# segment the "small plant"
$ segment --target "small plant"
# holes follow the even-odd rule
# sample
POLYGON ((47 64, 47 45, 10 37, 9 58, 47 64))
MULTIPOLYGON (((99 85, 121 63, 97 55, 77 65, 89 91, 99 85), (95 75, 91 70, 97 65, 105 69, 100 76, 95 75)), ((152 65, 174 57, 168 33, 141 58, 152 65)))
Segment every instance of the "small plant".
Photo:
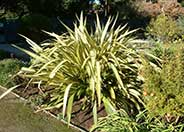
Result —
POLYGON ((170 42, 174 41, 180 37, 181 35, 181 30, 176 21, 174 20, 170 17, 165 15, 166 14, 162 14, 158 16, 157 17, 156 19, 152 19, 150 23, 147 28, 147 36, 149 36, 155 40, 163 41, 166 42, 170 42))
POLYGON ((142 57, 140 57, 139 52, 134 49, 136 43, 142 41, 136 40, 129 35, 135 31, 129 31, 125 30, 125 26, 119 26, 116 30, 115 27, 116 19, 109 18, 105 26, 101 25, 98 15, 96 21, 96 27, 95 31, 88 32, 86 25, 86 21, 81 13, 81 16, 78 23, 74 24, 74 30, 72 30, 66 26, 68 32, 63 34, 60 36, 53 33, 47 33, 55 38, 54 40, 47 43, 43 43, 41 47, 29 39, 27 37, 26 39, 32 47, 35 53, 21 49, 32 57, 31 66, 27 68, 22 68, 22 76, 30 78, 32 83, 37 83, 39 86, 50 87, 54 89, 48 91, 51 97, 49 102, 47 102, 47 107, 52 108, 56 107, 58 108, 62 107, 63 111, 62 115, 65 116, 65 113, 67 113, 68 122, 70 122, 72 107, 74 101, 80 101, 82 104, 81 109, 92 109, 95 124, 97 121, 97 109, 102 106, 104 106, 107 113, 111 113, 118 109, 122 108, 128 113, 138 111, 142 105, 142 100, 140 96, 141 89, 140 88, 142 81, 139 77, 138 71, 142 61, 142 57))
POLYGON ((118 110, 120 111, 117 111, 105 117, 99 119, 98 124, 93 126, 90 131, 91 132, 99 131, 100 132, 140 132, 139 129, 138 123, 132 118, 125 114, 123 110, 118 110))
POLYGON ((91 129, 91 132, 97 132, 95 131, 104 132, 183 132, 184 130, 184 126, 183 122, 177 123, 179 124, 173 123, 167 123, 160 118, 154 117, 149 117, 149 115, 147 111, 140 112, 135 118, 133 118, 127 115, 121 110, 119 110, 106 117, 100 118, 96 126, 95 124, 91 129))
POLYGON ((17 84, 19 82, 16 82, 16 79, 14 77, 16 73, 18 73, 21 68, 22 67, 26 65, 22 62, 16 59, 3 59, 5 60, 1 60, 0 63, 0 85, 4 86, 5 87, 11 87, 17 84))

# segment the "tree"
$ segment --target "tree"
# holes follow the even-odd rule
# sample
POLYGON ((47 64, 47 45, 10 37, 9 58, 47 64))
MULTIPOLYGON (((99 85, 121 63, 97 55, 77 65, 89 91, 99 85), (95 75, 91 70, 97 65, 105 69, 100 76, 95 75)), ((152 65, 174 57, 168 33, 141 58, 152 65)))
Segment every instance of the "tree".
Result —
POLYGON ((8 12, 16 13, 17 15, 17 16, 21 17, 27 13, 34 14, 41 14, 47 16, 57 16, 62 15, 62 14, 66 16, 66 15, 71 16, 73 14, 81 12, 81 10, 84 10, 88 8, 88 2, 85 0, 54 0, 54 3, 53 0, 1 0, 0 3, 0 10, 5 10, 3 14, 0 14, 2 16, 6 14, 8 12))
POLYGON ((0 17, 2 17, 8 13, 9 12, 16 14, 18 17, 22 17, 23 15, 27 13, 26 4, 25 6, 24 0, 1 0, 0 3, 0 10, 4 10, 4 11, 1 15, 0 13, 0 17))
POLYGON ((120 17, 127 19, 135 17, 138 15, 137 12, 135 5, 136 1, 137 0, 105 0, 104 4, 105 2, 106 13, 109 14, 117 14, 117 12, 119 13, 120 17))

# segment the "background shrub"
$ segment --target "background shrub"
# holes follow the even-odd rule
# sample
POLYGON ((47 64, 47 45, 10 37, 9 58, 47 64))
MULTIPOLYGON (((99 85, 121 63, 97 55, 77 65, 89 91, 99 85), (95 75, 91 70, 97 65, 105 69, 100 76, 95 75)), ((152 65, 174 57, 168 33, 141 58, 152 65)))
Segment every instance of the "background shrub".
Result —
POLYGON ((168 121, 172 121, 176 119, 177 116, 184 116, 184 97, 183 99, 184 91, 184 79, 183 81, 184 75, 184 48, 183 44, 174 45, 171 45, 162 49, 162 57, 161 55, 162 61, 161 68, 156 70, 151 66, 149 64, 146 68, 144 72, 145 82, 143 86, 144 88, 144 93, 145 97, 146 107, 152 116, 160 116, 165 117, 168 121), (166 116, 169 115, 169 118, 166 116))
POLYGON ((173 41, 177 39, 178 39, 178 37, 182 35, 181 29, 178 25, 177 21, 173 20, 171 17, 164 15, 166 14, 162 14, 158 16, 157 15, 156 19, 153 18, 148 26, 146 30, 147 30, 147 34, 148 38, 149 36, 155 40, 157 40, 167 42, 173 41))
POLYGON ((49 17, 39 14, 30 14, 23 16, 21 19, 21 26, 19 30, 19 33, 29 37, 30 38, 36 41, 36 42, 40 42, 44 40, 45 40, 46 36, 42 31, 42 30, 46 30, 47 31, 51 30, 51 19, 49 17))

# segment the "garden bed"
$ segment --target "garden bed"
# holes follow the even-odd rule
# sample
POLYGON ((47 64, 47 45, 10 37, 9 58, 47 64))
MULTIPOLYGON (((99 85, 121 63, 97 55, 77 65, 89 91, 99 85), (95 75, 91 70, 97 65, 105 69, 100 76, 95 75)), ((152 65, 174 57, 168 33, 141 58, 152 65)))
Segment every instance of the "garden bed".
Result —
MULTIPOLYGON (((78 101, 75 103, 74 104, 72 113, 76 115, 74 116, 72 116, 71 123, 72 124, 77 127, 82 129, 79 130, 86 132, 84 131, 89 131, 91 127, 93 124, 93 116, 91 111, 90 110, 86 110, 82 111, 80 109, 81 103, 82 102, 78 101)), ((38 96, 40 95, 40 91, 39 89, 34 87, 30 87, 26 88, 20 87, 15 90, 15 92, 23 98, 27 100, 28 102, 33 104, 34 105, 40 105, 38 104, 42 102, 42 100, 47 100, 47 97, 43 98, 44 97, 38 96)), ((47 112, 56 118, 58 118, 66 123, 62 118, 62 115, 60 116, 61 112, 62 113, 62 109, 51 109, 53 110, 49 110, 45 111, 47 112)), ((101 117, 107 116, 106 115, 103 105, 102 107, 98 109, 98 116, 101 117)), ((39 109, 37 106, 37 111, 39 111, 39 109)))
POLYGON ((16 89, 17 94, 24 98, 36 107, 37 112, 45 111, 55 117, 69 124, 73 124, 87 131, 119 132, 143 132, 148 132, 152 131, 157 132, 161 132, 165 131, 172 132, 182 132, 184 128, 183 123, 183 109, 184 111, 183 92, 183 61, 184 50, 183 43, 183 34, 182 24, 184 19, 181 17, 176 21, 171 17, 164 14, 159 15, 156 19, 151 20, 150 24, 146 28, 147 32, 145 36, 148 37, 148 44, 145 48, 142 44, 144 42, 128 35, 135 31, 129 31, 124 27, 120 27, 114 30, 116 20, 109 18, 105 26, 101 25, 98 16, 96 29, 92 35, 87 29, 83 14, 81 14, 79 24, 74 24, 75 29, 73 31, 67 27, 68 33, 60 36, 56 34, 45 32, 56 39, 38 45, 28 38, 24 37, 30 45, 34 52, 17 47, 32 57, 29 66, 22 68, 18 75, 23 80, 21 84, 21 88, 16 89), (111 27, 111 21, 115 21, 111 27))

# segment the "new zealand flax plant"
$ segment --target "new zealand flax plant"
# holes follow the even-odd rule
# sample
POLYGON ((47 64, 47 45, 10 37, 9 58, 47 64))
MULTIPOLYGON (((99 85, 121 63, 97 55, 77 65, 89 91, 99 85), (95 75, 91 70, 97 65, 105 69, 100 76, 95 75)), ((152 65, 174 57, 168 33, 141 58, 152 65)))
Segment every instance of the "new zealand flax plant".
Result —
POLYGON ((49 88, 50 99, 47 103, 47 108, 62 108, 63 116, 67 115, 68 122, 70 122, 73 103, 76 101, 82 101, 82 108, 90 109, 93 113, 94 123, 97 123, 97 109, 103 105, 107 114, 111 113, 121 108, 126 112, 129 113, 133 110, 139 110, 142 103, 142 101, 140 97, 141 93, 140 85, 142 81, 138 74, 139 67, 142 65, 142 58, 135 48, 135 43, 139 43, 142 42, 129 35, 135 31, 128 31, 125 26, 119 26, 115 28, 117 17, 115 18, 110 17, 104 25, 100 22, 98 15, 96 17, 95 30, 88 31, 86 24, 87 19, 83 17, 82 12, 79 20, 74 25, 74 31, 65 25, 67 32, 60 35, 53 33, 45 32, 55 38, 49 42, 42 43, 41 47, 31 40, 25 37, 28 43, 31 45, 33 52, 22 49, 24 51, 32 57, 31 66, 26 68, 22 68, 21 75, 30 78, 30 82, 38 84, 39 87, 42 86, 49 88))

